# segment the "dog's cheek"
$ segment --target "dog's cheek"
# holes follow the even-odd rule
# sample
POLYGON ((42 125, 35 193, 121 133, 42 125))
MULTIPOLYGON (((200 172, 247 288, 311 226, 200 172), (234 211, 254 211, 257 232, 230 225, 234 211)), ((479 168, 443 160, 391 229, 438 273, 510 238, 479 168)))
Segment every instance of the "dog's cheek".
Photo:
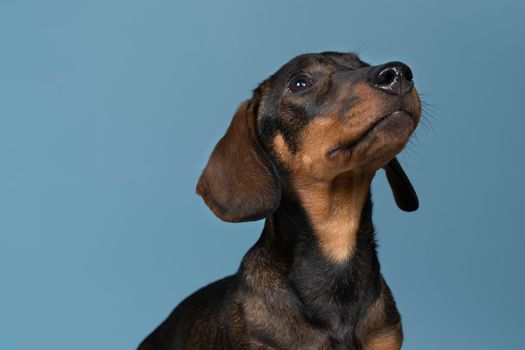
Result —
POLYGON ((278 133, 273 139, 272 146, 273 153, 276 157, 279 163, 285 168, 289 170, 293 167, 292 165, 293 159, 293 155, 288 144, 287 143, 282 133, 278 133))

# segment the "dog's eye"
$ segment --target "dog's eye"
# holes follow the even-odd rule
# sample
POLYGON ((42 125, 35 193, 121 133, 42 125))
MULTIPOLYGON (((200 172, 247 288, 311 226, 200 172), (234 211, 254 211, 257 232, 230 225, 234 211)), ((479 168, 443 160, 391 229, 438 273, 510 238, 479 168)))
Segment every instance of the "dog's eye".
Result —
POLYGON ((313 84, 313 79, 308 76, 303 74, 293 78, 290 82, 288 86, 288 89, 293 93, 295 93, 303 91, 310 88, 313 84))

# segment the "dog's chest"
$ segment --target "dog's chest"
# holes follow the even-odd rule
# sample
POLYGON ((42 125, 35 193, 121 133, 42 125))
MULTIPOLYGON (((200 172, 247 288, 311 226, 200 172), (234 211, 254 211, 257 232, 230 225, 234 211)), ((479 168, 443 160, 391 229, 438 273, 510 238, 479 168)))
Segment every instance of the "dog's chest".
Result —
POLYGON ((243 309, 246 334, 249 338, 249 342, 254 345, 249 349, 276 349, 299 350, 348 350, 356 348, 350 344, 354 343, 353 337, 354 329, 350 325, 346 325, 338 318, 333 317, 325 319, 322 325, 317 325, 307 320, 296 299, 287 295, 274 294, 262 296, 251 296, 245 299, 243 309))

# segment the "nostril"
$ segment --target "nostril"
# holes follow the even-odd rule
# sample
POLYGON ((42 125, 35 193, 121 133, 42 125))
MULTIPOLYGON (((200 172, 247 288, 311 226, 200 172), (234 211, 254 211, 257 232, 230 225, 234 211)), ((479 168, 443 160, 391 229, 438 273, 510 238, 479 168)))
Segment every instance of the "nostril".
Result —
POLYGON ((413 80, 413 74, 410 68, 404 63, 397 61, 393 61, 380 66, 374 67, 369 73, 367 79, 374 86, 386 92, 402 96, 411 91, 414 85, 413 80))
POLYGON ((386 67, 386 68, 382 70, 379 74, 377 83, 382 85, 387 84, 388 84, 394 81, 398 73, 397 72, 396 68, 392 67, 386 67))

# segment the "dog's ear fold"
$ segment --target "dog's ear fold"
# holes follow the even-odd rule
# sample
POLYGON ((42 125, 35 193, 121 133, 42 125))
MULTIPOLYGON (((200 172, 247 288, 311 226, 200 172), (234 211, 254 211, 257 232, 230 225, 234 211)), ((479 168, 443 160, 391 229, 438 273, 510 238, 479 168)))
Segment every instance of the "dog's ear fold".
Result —
POLYGON ((225 221, 231 222, 252 221, 262 219, 268 216, 278 208, 281 198, 280 182, 273 166, 267 155, 259 143, 256 133, 256 119, 253 102, 249 100, 241 104, 234 116, 228 129, 213 151, 197 185, 197 192, 216 216, 225 221))
POLYGON ((410 212, 417 210, 419 206, 419 201, 416 193, 409 179, 396 158, 394 157, 384 168, 386 172, 387 178, 393 193, 396 202, 399 208, 405 211, 410 212))

